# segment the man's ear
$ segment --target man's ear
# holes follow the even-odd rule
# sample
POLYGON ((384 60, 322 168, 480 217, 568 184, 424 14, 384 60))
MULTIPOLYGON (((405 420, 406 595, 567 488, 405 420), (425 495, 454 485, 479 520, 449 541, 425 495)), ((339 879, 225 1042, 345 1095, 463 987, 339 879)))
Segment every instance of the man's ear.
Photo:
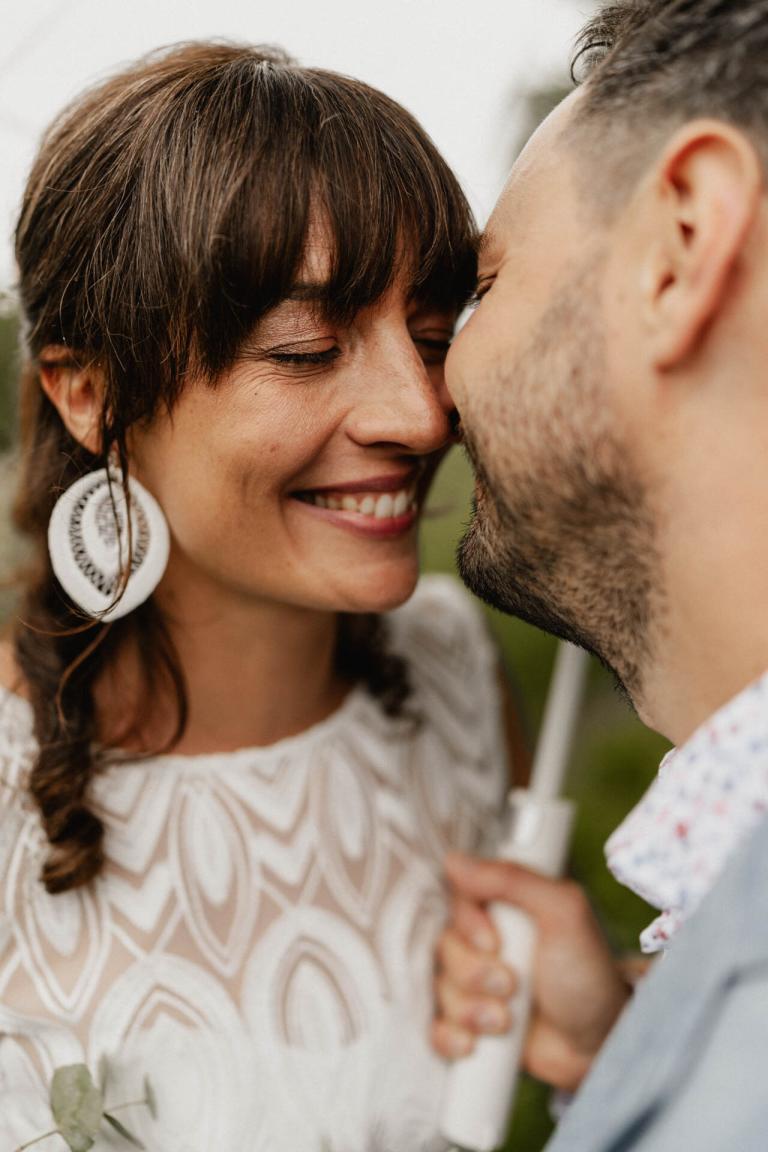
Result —
POLYGON ((40 358, 40 379, 44 391, 57 410, 70 435, 88 451, 95 455, 99 453, 101 446, 101 421, 104 393, 103 380, 96 366, 80 367, 72 359, 69 349, 57 346, 48 346, 42 350, 40 358))
POLYGON ((694 351, 726 303, 742 250, 760 211, 764 186, 763 170, 757 151, 744 133, 716 120, 699 120, 688 124, 669 141, 647 186, 651 199, 651 227, 653 238, 648 250, 644 288, 651 352, 658 371, 675 368, 694 351))

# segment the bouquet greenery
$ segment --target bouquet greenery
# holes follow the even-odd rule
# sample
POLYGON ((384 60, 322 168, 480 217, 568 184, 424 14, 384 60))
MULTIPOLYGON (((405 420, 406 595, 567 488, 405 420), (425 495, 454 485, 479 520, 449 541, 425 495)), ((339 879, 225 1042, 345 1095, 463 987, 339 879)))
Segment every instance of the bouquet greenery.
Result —
POLYGON ((143 1098, 105 1107, 105 1095, 108 1078, 107 1059, 101 1058, 97 1083, 86 1065, 81 1063, 64 1066, 56 1069, 51 1081, 50 1094, 51 1111, 56 1127, 24 1143, 15 1152, 20 1152, 54 1135, 59 1135, 72 1152, 89 1152, 103 1124, 107 1124, 130 1144, 140 1149, 145 1147, 114 1113, 130 1108, 146 1107, 154 1119, 157 1115, 155 1096, 148 1078, 143 1079, 143 1098))

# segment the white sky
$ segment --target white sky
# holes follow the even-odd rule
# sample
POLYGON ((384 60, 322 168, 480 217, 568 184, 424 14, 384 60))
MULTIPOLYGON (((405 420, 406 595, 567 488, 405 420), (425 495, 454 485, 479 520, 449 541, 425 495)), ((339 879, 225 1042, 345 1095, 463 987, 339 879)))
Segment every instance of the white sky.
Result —
POLYGON ((514 93, 565 71, 573 38, 592 6, 589 0, 379 0, 108 0, 1 0, 0 15, 0 288, 7 288, 14 279, 10 235, 23 184, 40 133, 57 111, 86 85, 146 51, 181 39, 215 37, 280 44, 303 62, 353 74, 383 89, 414 112, 457 172, 481 221, 486 217, 502 185, 515 132, 514 93))

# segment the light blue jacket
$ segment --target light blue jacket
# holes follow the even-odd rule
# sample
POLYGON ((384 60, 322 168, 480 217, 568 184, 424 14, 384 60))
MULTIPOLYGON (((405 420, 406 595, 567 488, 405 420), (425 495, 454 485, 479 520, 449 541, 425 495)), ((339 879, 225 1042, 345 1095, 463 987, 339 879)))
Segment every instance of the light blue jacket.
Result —
POLYGON ((547 1148, 547 1152, 768 1152, 768 819, 732 859, 712 891, 638 989, 547 1148))

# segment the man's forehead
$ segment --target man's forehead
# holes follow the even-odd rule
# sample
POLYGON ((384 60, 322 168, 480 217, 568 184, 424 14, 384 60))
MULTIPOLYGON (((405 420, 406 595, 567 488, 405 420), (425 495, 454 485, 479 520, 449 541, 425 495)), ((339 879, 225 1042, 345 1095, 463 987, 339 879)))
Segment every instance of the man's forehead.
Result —
POLYGON ((585 97, 585 87, 580 87, 573 90, 558 103, 532 134, 521 154, 520 160, 554 149, 558 143, 577 113, 579 107, 585 97))
POLYGON ((490 266, 499 260, 515 231, 525 226, 526 214, 532 210, 538 215, 546 211, 547 196, 560 182, 557 178, 561 173, 563 139, 578 102, 581 98, 581 90, 576 90, 560 103, 534 133, 515 162, 481 239, 479 247, 479 257, 481 268, 490 266))

